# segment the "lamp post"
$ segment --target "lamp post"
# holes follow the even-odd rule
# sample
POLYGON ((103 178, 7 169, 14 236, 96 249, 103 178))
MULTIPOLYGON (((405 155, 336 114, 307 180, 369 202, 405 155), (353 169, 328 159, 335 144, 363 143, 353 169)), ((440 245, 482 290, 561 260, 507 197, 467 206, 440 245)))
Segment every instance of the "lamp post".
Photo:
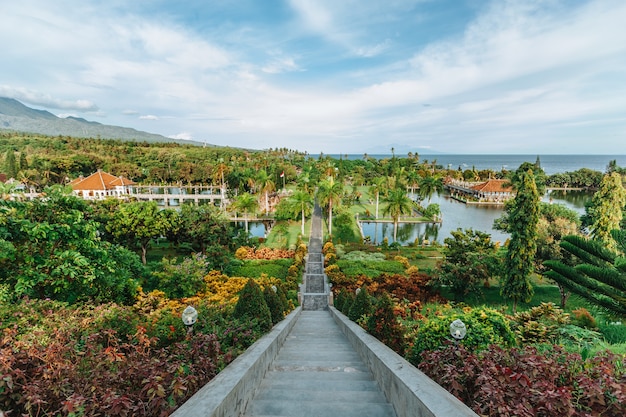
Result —
POLYGON ((466 326, 460 319, 456 319, 451 323, 450 328, 450 333, 454 340, 456 345, 458 346, 459 342, 465 338, 467 331, 466 326))
POLYGON ((192 327, 196 322, 198 317, 198 313, 196 309, 192 306, 187 306, 183 312, 182 315, 182 320, 184 324, 187 328, 187 334, 189 335, 192 331, 192 327))

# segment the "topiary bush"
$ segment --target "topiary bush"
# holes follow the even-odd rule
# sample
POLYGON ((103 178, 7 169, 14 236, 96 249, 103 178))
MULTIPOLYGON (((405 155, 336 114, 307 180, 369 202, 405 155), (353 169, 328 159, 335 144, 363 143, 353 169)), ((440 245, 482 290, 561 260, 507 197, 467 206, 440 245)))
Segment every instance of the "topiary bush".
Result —
POLYGON ((284 317, 284 311, 285 309, 277 293, 278 289, 277 287, 266 286, 263 291, 263 295, 268 308, 270 312, 272 323, 275 324, 281 321, 284 317), (273 289, 276 288, 276 291, 273 289))
POLYGON ((363 286, 358 293, 355 298, 348 312, 348 318, 353 321, 358 321, 362 316, 366 316, 370 314, 372 310, 372 302, 366 286, 363 286))
POLYGON ((254 279, 249 279, 241 291, 237 303, 233 312, 233 317, 240 319, 247 318, 251 320, 257 319, 261 330, 267 331, 271 329, 272 325, 272 316, 265 300, 261 289, 254 279))
POLYGON ((474 308, 467 307, 463 309, 452 309, 439 312, 436 316, 428 318, 420 325, 412 347, 409 352, 407 359, 416 366, 421 362, 422 352, 436 350, 441 348, 453 340, 450 334, 450 325, 454 320, 459 319, 465 323, 467 330, 466 336, 460 343, 470 350, 478 351, 486 349, 493 344, 504 347, 513 346, 516 342, 515 335, 511 329, 510 322, 502 313, 488 307, 474 308))

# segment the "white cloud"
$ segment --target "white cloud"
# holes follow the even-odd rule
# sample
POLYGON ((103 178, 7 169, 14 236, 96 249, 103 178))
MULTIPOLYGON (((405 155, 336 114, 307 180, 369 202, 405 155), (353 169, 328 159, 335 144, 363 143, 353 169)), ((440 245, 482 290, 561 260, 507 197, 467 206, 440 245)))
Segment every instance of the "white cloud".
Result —
POLYGON ((12 98, 34 106, 39 106, 56 109, 84 111, 97 111, 98 107, 92 102, 88 100, 78 100, 70 101, 56 98, 38 91, 4 85, 0 85, 0 96, 12 98))
POLYGON ((159 117, 154 115, 143 115, 138 118, 141 120, 159 120, 159 117))
POLYGON ((193 135, 189 132, 182 132, 177 134, 169 136, 170 138, 180 140, 193 140, 193 135))

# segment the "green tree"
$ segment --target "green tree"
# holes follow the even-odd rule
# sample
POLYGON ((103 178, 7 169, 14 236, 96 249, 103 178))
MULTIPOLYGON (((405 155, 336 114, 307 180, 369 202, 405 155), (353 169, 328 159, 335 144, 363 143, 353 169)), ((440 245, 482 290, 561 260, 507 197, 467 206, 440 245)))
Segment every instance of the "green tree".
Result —
POLYGON ((107 226, 107 230, 120 242, 129 247, 139 246, 141 250, 141 258, 144 265, 147 261, 146 257, 149 244, 154 239, 167 234, 173 225, 165 210, 159 210, 158 206, 156 202, 133 202, 125 204, 119 206, 114 216, 107 226))
POLYGON ((328 176, 326 180, 320 182, 318 192, 318 197, 321 204, 328 207, 328 232, 332 237, 332 226, 333 204, 338 205, 341 201, 343 194, 343 183, 336 181, 332 176, 328 176))
MULTIPOLYGON (((570 265, 574 265, 575 257, 563 249, 560 244, 563 237, 569 235, 579 235, 580 225, 581 224, 578 213, 560 204, 556 204, 540 203, 540 215, 537 230, 537 250, 535 260, 535 266, 538 273, 545 273, 545 267, 543 263, 548 260, 556 260, 570 265)), ((564 286, 557 282, 561 296, 561 308, 565 308, 565 305, 570 293, 564 286)))
POLYGON ((626 316, 626 259, 623 255, 626 251, 626 230, 613 230, 612 235, 621 254, 609 248, 601 240, 592 240, 579 236, 565 236, 560 244, 564 249, 579 259, 580 263, 575 266, 571 266, 557 260, 549 260, 544 263, 549 269, 545 275, 592 303, 620 316, 626 316))
POLYGON ((250 212, 254 213, 258 206, 258 202, 254 196, 249 193, 245 192, 236 197, 232 204, 232 208, 237 211, 240 211, 244 213, 244 217, 245 231, 247 237, 249 233, 248 220, 248 216, 250 212))
POLYGON ((600 184, 600 188, 593 196, 590 204, 586 208, 586 214, 583 218, 584 225, 588 225, 592 238, 602 241, 611 249, 616 249, 616 243, 611 235, 611 231, 620 228, 620 224, 623 219, 623 210, 626 203, 626 194, 622 182, 621 176, 618 172, 613 172, 604 176, 600 184))
POLYGON ((275 190, 275 184, 274 182, 264 169, 260 169, 257 173, 253 179, 253 183, 256 190, 264 195, 264 201, 265 205, 264 209, 265 213, 269 213, 270 209, 269 198, 269 193, 275 190))
POLYGON ((253 321, 257 322, 261 330, 266 331, 270 330, 272 326, 272 320, 271 313, 268 307, 260 287, 254 279, 249 279, 239 294, 239 298, 233 312, 233 318, 253 321))
POLYGON ((191 297, 204 290, 205 286, 204 278, 208 272, 206 258, 203 254, 195 254, 191 257, 186 257, 179 263, 174 259, 163 258, 158 269, 152 273, 156 281, 154 287, 164 292, 169 299, 177 299, 187 297, 191 297))
POLYGON ((400 216, 411 214, 413 209, 413 201, 408 196, 406 192, 403 188, 396 188, 391 190, 383 200, 386 205, 383 211, 383 215, 389 215, 392 217, 394 226, 394 243, 397 239, 397 230, 400 216))
POLYGON ((519 301, 529 302, 534 292, 530 279, 534 269, 534 259, 536 251, 537 227, 539 216, 539 204, 540 198, 535 184, 533 171, 520 169, 515 174, 517 179, 514 183, 516 194, 512 204, 508 206, 509 229, 511 233, 511 238, 506 252, 504 270, 501 285, 501 294, 504 298, 513 300, 513 309, 515 313, 519 301))
POLYGON ((7 177, 15 179, 17 178, 18 170, 16 158, 13 149, 9 149, 6 153, 5 158, 5 170, 7 177))
POLYGON ((301 233, 304 237, 305 233, 305 229, 306 215, 310 214, 312 207, 313 203, 313 199, 311 195, 304 190, 300 189, 294 192, 289 198, 290 203, 294 209, 301 213, 301 233))
POLYGON ((497 254, 497 249, 489 234, 471 229, 460 230, 460 228, 451 232, 452 237, 444 239, 443 259, 439 267, 439 274, 433 278, 432 283, 440 287, 446 286, 452 293, 456 301, 463 301, 468 294, 480 294, 483 283, 498 273, 501 268, 501 261, 497 254))
POLYGON ((235 247, 234 237, 235 233, 229 221, 225 218, 223 213, 216 207, 209 205, 201 205, 199 206, 186 204, 181 207, 181 213, 180 217, 182 221, 181 228, 182 235, 181 240, 190 244, 194 252, 199 252, 206 255, 207 268, 219 270, 223 272, 228 268, 231 258, 231 254, 235 247))
POLYGON ((387 189, 385 185, 385 178, 381 177, 378 177, 373 180, 372 184, 369 188, 369 193, 375 195, 375 219, 378 219, 379 211, 379 205, 380 195, 387 189))
POLYGON ((418 195, 423 199, 427 199, 430 204, 431 199, 434 194, 439 194, 444 190, 443 179, 438 175, 428 175, 424 177, 419 181, 418 195))
POLYGON ((46 198, 23 202, 0 202, 0 244, 3 253, 0 257, 0 285, 9 286, 14 297, 49 298, 66 302, 87 301, 101 302, 112 301, 127 303, 133 301, 139 279, 143 277, 143 269, 136 255, 123 248, 100 239, 96 223, 86 219, 84 213, 90 210, 84 201, 67 194, 67 190, 58 187, 46 189, 46 198))

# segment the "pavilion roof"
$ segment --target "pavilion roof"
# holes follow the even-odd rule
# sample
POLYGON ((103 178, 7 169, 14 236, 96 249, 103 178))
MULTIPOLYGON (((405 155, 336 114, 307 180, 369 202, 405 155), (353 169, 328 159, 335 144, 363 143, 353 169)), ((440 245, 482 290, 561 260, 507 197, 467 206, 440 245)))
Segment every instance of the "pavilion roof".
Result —
POLYGON ((471 189, 479 192, 490 193, 498 192, 503 193, 512 193, 513 189, 511 185, 509 180, 495 179, 491 179, 487 181, 479 184, 477 184, 472 186, 471 189))
POLYGON ((80 177, 74 180, 69 183, 73 190, 106 190, 113 189, 118 186, 122 186, 135 185, 136 183, 124 177, 117 177, 103 171, 99 170, 97 172, 85 178, 84 177, 80 177))

